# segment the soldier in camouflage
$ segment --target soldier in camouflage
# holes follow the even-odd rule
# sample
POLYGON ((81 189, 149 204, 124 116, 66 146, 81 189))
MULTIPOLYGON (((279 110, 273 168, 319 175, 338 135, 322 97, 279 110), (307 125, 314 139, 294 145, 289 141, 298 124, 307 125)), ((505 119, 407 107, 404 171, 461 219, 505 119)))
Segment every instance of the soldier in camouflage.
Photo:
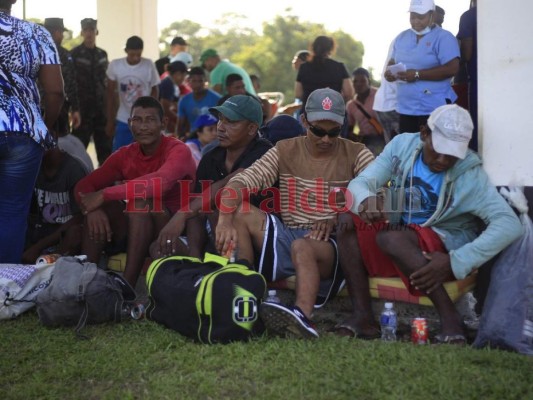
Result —
POLYGON ((46 18, 44 22, 45 28, 49 31, 56 46, 59 54, 66 98, 54 128, 59 136, 67 135, 70 131, 69 112, 70 114, 72 125, 75 128, 80 125, 80 117, 78 95, 75 70, 71 54, 68 50, 61 46, 65 29, 62 18, 46 18))
POLYGON ((94 140, 98 161, 100 166, 111 153, 112 145, 112 138, 108 137, 105 132, 106 124, 106 72, 108 65, 108 59, 106 51, 96 46, 96 37, 98 33, 96 19, 86 18, 81 21, 83 43, 72 50, 72 55, 76 71, 82 121, 81 125, 72 132, 88 147, 92 134, 94 140))

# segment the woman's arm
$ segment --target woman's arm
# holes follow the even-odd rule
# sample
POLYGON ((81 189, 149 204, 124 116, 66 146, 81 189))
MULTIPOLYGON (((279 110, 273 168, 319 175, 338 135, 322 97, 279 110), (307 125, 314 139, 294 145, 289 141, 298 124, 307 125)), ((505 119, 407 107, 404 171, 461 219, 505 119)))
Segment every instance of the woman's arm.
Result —
MULTIPOLYGON (((38 77, 39 82, 43 90, 44 96, 43 102, 44 106, 44 117, 46 126, 51 130, 59 115, 64 99, 64 85, 61 70, 61 66, 58 64, 48 64, 40 66, 38 77)), ((52 133, 56 138, 57 133, 52 131, 52 133)))

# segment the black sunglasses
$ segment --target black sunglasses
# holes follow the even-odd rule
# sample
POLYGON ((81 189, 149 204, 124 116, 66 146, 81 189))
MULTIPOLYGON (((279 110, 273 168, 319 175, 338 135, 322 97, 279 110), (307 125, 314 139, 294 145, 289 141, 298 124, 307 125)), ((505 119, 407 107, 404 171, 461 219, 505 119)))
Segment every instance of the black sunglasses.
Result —
POLYGON ((313 125, 308 121, 307 120, 309 127, 310 131, 315 135, 319 137, 325 137, 326 135, 331 138, 339 136, 342 130, 342 126, 337 127, 327 131, 327 130, 317 127, 313 125))

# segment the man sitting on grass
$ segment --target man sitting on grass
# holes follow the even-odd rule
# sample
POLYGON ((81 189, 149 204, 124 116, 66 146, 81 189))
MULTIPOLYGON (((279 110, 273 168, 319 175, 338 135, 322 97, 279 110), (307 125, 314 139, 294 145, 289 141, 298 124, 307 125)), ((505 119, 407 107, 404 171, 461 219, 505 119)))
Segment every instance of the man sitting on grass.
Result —
POLYGON ((195 173, 195 164, 190 151, 184 143, 174 138, 165 136, 161 133, 165 126, 162 105, 154 98, 146 96, 135 100, 128 123, 133 135, 135 142, 121 148, 111 155, 102 166, 78 182, 75 192, 85 219, 82 241, 82 254, 86 254, 90 262, 98 262, 106 244, 114 244, 114 254, 127 249, 127 256, 124 277, 134 287, 142 268, 150 244, 157 236, 160 230, 180 207, 180 185, 193 183, 195 173))
MULTIPOLYGON (((174 215, 161 231, 158 237, 150 247, 150 252, 153 258, 158 258, 171 255, 187 255, 203 258, 208 237, 206 227, 207 218, 211 228, 215 228, 218 218, 218 212, 213 207, 216 194, 230 179, 234 175, 251 165, 272 147, 268 141, 259 137, 258 132, 262 116, 261 106, 254 97, 243 95, 238 95, 230 98, 221 106, 209 109, 212 113, 216 114, 219 119, 217 126, 218 145, 204 155, 199 164, 196 176, 195 197, 174 215), (187 247, 180 238, 186 229, 187 233, 187 247)), ((252 200, 258 206, 261 200, 261 196, 254 196, 252 200)), ((212 119, 217 120, 213 115, 209 114, 212 119)))
POLYGON ((465 333, 461 318, 442 284, 447 281, 465 278, 515 240, 522 232, 521 224, 506 201, 500 196, 484 171, 479 157, 467 148, 472 135, 473 123, 467 111, 456 105, 444 105, 433 111, 425 125, 421 126, 420 133, 405 133, 394 138, 372 164, 349 184, 349 190, 354 199, 352 210, 357 216, 343 220, 342 232, 338 237, 340 257, 354 309, 353 316, 338 327, 337 334, 369 338, 379 337, 379 327, 372 314, 368 282, 368 276, 390 277, 399 275, 412 295, 428 295, 440 316, 441 332, 435 339, 444 343, 465 343, 465 333), (386 200, 376 196, 377 190, 389 182, 386 200))
POLYGON ((291 334, 297 337, 319 337, 310 319, 317 297, 325 299, 338 289, 337 256, 335 241, 331 237, 337 214, 335 195, 338 187, 344 187, 373 160, 373 156, 364 145, 339 138, 345 115, 345 104, 341 95, 332 89, 318 89, 309 95, 302 120, 308 135, 280 141, 250 167, 233 177, 225 187, 221 198, 220 213, 216 234, 217 249, 224 255, 233 245, 237 248, 239 259, 244 259, 253 265, 255 256, 259 261, 256 265, 258 270, 270 280, 282 279, 296 274, 296 302, 294 306, 285 306, 277 303, 263 302, 260 311, 261 317, 270 331, 282 335, 291 334), (246 192, 255 192, 272 186, 279 179, 278 198, 271 210, 280 213, 281 219, 272 213, 266 213, 242 201, 246 192))

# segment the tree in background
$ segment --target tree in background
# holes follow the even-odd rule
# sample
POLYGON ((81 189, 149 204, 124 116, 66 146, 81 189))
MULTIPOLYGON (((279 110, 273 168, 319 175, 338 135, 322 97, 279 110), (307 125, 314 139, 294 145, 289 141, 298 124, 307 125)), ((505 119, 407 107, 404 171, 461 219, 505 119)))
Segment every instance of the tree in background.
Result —
MULTIPOLYGON (((286 9, 286 15, 278 15, 273 21, 263 23, 261 34, 257 33, 261 28, 250 27, 245 16, 233 13, 224 14, 213 23, 216 28, 208 28, 190 20, 177 21, 162 30, 160 35, 159 46, 161 56, 168 55, 171 40, 177 36, 181 36, 189 43, 189 51, 196 65, 203 50, 210 48, 216 49, 222 58, 227 58, 241 66, 250 74, 257 74, 261 79, 261 92, 282 92, 288 104, 294 99, 294 87, 296 72, 292 70, 291 61, 296 51, 309 48, 314 39, 321 34, 334 37, 337 45, 335 59, 345 64, 349 72, 362 65, 364 50, 363 44, 342 31, 328 32, 324 25, 300 20, 297 16, 291 15, 292 9, 286 9)), ((63 46, 69 50, 82 43, 81 35, 73 36, 73 31, 65 31, 63 46)), ((42 23, 42 21, 34 20, 34 22, 42 23)))
POLYGON ((183 36, 189 44, 189 50, 194 60, 198 60, 202 51, 208 48, 215 48, 222 58, 227 58, 246 69, 249 74, 255 74, 260 76, 262 86, 260 91, 271 92, 282 92, 289 103, 294 97, 294 86, 296 75, 291 66, 291 62, 295 52, 302 49, 309 49, 312 42, 319 35, 333 36, 337 44, 337 51, 333 58, 344 63, 350 72, 357 67, 361 66, 364 52, 363 44, 342 31, 328 32, 322 24, 307 22, 301 22, 298 17, 290 14, 291 10, 287 9, 287 15, 277 17, 271 22, 264 22, 262 28, 262 34, 258 34, 253 28, 247 27, 246 17, 232 13, 222 15, 220 19, 214 22, 217 28, 206 28, 194 22, 187 20, 172 23, 169 27, 162 30, 160 43, 161 55, 167 54, 170 41, 176 36, 183 36))

